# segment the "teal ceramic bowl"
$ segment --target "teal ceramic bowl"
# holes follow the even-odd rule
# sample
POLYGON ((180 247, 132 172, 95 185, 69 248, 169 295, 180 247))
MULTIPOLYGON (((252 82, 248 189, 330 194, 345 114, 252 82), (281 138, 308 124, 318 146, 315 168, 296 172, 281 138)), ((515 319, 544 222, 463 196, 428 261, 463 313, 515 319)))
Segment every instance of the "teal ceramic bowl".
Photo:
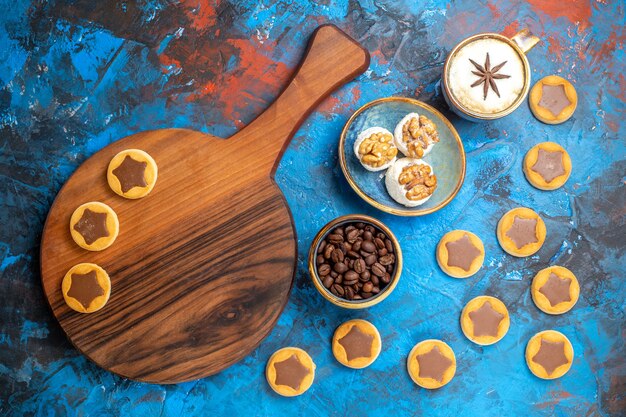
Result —
POLYGON ((461 188, 465 175, 465 152, 459 135, 450 122, 439 111, 424 103, 414 99, 399 97, 389 97, 373 101, 358 109, 347 122, 342 132, 339 144, 339 157, 342 170, 349 184, 360 197, 373 206, 383 211, 400 216, 421 216, 438 210, 450 202, 461 188), (438 129, 440 140, 423 159, 432 166, 437 179, 437 187, 430 199, 420 206, 414 207, 405 207, 391 198, 386 190, 384 177, 386 170, 375 172, 368 171, 360 163, 353 151, 353 147, 359 133, 368 128, 376 126, 382 127, 392 132, 403 117, 412 111, 425 116, 434 122, 438 129))

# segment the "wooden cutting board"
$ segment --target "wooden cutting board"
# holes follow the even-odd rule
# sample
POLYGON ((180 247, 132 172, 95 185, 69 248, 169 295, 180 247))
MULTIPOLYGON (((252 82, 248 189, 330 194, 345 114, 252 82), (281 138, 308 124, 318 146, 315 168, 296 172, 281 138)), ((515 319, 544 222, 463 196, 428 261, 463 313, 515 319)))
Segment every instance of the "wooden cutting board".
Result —
POLYGON ((368 52, 334 25, 323 25, 314 32, 303 60, 287 87, 270 107, 245 128, 227 140, 186 129, 165 129, 143 132, 126 137, 104 148, 82 164, 61 189, 48 215, 41 243, 41 272, 44 291, 55 316, 75 347, 100 366, 124 377, 154 383, 176 383, 200 378, 217 373, 249 354, 273 328, 288 299, 296 268, 297 250, 295 231, 289 208, 273 177, 283 152, 298 127, 317 104, 333 91, 365 70, 370 62, 368 52), (146 198, 129 201, 113 193, 106 181, 106 168, 114 154, 129 148, 143 149, 155 159, 159 169, 157 185, 146 198), (112 285, 111 296, 104 309, 90 314, 76 313, 65 304, 61 290, 62 277, 73 265, 89 261, 101 266, 110 274, 112 285), (73 243, 69 230, 70 215, 79 205, 90 201, 100 201, 112 207, 118 215, 121 230, 113 245, 101 252, 88 252, 73 243))

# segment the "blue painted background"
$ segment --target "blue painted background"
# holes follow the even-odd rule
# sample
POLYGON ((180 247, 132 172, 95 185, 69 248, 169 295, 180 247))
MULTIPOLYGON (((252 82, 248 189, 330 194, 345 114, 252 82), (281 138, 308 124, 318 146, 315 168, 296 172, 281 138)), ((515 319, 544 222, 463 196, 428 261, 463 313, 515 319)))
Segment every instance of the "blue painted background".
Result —
POLYGON ((148 0, 129 2, 0 0, 0 379, 0 415, 76 416, 287 415, 368 415, 512 416, 517 415, 595 416, 624 415, 626 383, 624 297, 626 192, 625 98, 624 1, 417 1, 286 1, 256 0, 215 2, 148 0), (140 130, 183 126, 227 137, 267 107, 295 67, 310 33, 322 22, 335 22, 372 51, 370 70, 324 102, 298 131, 275 176, 294 213, 299 241, 299 265, 291 298, 273 333, 248 358, 215 377, 173 386, 148 385, 125 380, 100 369, 72 348, 45 303, 38 272, 39 239, 45 216, 59 188, 82 161, 112 141, 140 130), (352 112, 370 100, 391 95, 416 97, 443 111, 457 127, 467 150, 467 178, 458 196, 445 209, 424 218, 399 218, 379 212, 358 199, 343 178, 337 162, 337 142, 341 128, 352 112), (544 40, 528 54, 534 80, 553 73, 570 79, 578 90, 579 106, 571 120, 555 127, 536 122, 525 105, 503 120, 474 125, 451 115, 441 97, 438 81, 447 52, 465 36, 487 30, 511 35, 525 26, 544 40), (317 229, 336 216, 359 211, 385 221, 401 240, 407 264, 396 291, 380 305, 361 312, 343 311, 327 303, 310 284, 305 263, 308 246, 317 229), (383 351, 372 367, 358 371, 341 367, 332 357, 329 340, 337 324, 356 316, 374 322, 383 337, 383 351), (318 366, 315 383, 305 395, 290 399, 278 397, 266 385, 263 372, 266 360, 277 348, 294 345, 307 349, 318 366), (456 351, 459 370, 450 384, 436 392, 415 387, 404 369, 410 347, 425 338, 441 338, 456 351), (519 204, 536 209, 549 229, 546 244, 535 256, 520 260, 504 254, 496 242, 495 225, 503 213, 519 204), (484 293, 502 298, 511 313, 511 328, 504 339, 492 347, 478 347, 464 338, 458 323, 461 308, 470 299, 484 293), (526 342, 535 332, 552 328, 565 333, 574 344, 575 358, 571 372, 557 381, 541 381, 528 372, 523 357, 526 342), (533 305, 528 288, 536 271, 554 263, 570 268, 581 281, 581 297, 573 311, 556 318, 543 314, 533 305), (481 237, 487 251, 484 268, 468 281, 449 278, 438 269, 433 252, 442 234, 456 228, 470 229, 481 237), (575 168, 565 187, 553 192, 539 192, 525 181, 521 167, 523 155, 532 145, 545 140, 557 141, 569 151, 575 168))

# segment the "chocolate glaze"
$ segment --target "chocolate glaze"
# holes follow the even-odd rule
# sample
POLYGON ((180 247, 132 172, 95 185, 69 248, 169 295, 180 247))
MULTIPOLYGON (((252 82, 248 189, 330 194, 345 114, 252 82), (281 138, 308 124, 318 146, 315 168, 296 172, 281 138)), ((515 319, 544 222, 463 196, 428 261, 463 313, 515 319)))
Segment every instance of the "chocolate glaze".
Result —
POLYGON ((309 369, 302 364, 294 353, 290 357, 283 361, 274 363, 274 367, 276 371, 275 384, 289 386, 295 390, 299 389, 302 382, 306 376, 310 373, 309 369))
POLYGON ((147 162, 141 162, 137 161, 128 155, 127 154, 120 165, 111 172, 118 178, 121 185, 122 192, 126 193, 134 187, 143 187, 147 186, 145 178, 145 171, 147 166, 147 162))
POLYGON ((372 356, 372 343, 374 339, 374 336, 364 333, 355 325, 353 325, 348 333, 338 341, 345 349, 348 361, 361 357, 368 358, 372 356))
POLYGON ((545 181, 549 183, 558 177, 566 173, 563 163, 563 151, 547 151, 543 149, 538 149, 538 156, 537 160, 531 169, 540 175, 545 181))
POLYGON ((98 282, 96 272, 93 270, 85 274, 79 274, 73 273, 71 276, 71 286, 67 293, 67 295, 75 299, 86 309, 88 308, 91 303, 95 298, 104 294, 104 290, 98 282))
POLYGON ((419 365, 419 378, 432 378, 442 383, 446 370, 452 365, 452 361, 449 358, 442 354, 438 346, 436 346, 426 354, 417 355, 416 359, 419 365))
POLYGON ((474 246, 467 233, 463 237, 455 241, 446 243, 446 247, 448 252, 448 259, 447 264, 452 267, 453 266, 461 268, 466 271, 469 271, 472 263, 481 253, 479 249, 474 246))
POLYGON ((101 213, 95 212, 87 208, 83 212, 82 216, 73 228, 82 235, 86 243, 90 245, 100 238, 109 236, 110 234, 106 224, 107 217, 107 213, 101 213))
POLYGON ((504 315, 495 310, 489 301, 487 301, 478 309, 469 313, 469 317, 473 324, 473 333, 475 337, 482 336, 487 336, 498 337, 498 329, 500 324, 504 317, 504 315))
POLYGON ((554 86, 543 84, 542 89, 542 95, 538 105, 548 110, 556 117, 571 103, 566 94, 564 85, 562 84, 554 86))
POLYGON ((569 363, 564 351, 564 342, 552 342, 542 339, 539 351, 533 357, 531 360, 543 367, 550 376, 559 366, 569 363))
POLYGON ((547 281, 538 291, 547 297, 548 300, 553 307, 562 302, 567 302, 571 301, 570 292, 570 285, 572 281, 570 278, 562 278, 551 272, 547 281))
POLYGON ((536 231, 537 223, 537 219, 528 219, 515 216, 512 226, 505 234, 511 239, 518 249, 520 249, 524 246, 531 243, 537 243, 538 241, 536 231))

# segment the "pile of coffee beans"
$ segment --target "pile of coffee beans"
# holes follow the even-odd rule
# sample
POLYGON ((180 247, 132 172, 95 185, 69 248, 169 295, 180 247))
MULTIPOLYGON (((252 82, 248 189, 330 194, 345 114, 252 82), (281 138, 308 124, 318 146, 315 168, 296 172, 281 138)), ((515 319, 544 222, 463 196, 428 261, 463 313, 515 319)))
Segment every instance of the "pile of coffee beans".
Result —
POLYGON ((341 225, 331 230, 321 242, 317 250, 316 263, 316 270, 323 285, 334 295, 349 300, 359 300, 371 298, 383 290, 389 283, 395 268, 396 259, 392 242, 385 233, 371 225, 360 222, 355 222, 341 225))

